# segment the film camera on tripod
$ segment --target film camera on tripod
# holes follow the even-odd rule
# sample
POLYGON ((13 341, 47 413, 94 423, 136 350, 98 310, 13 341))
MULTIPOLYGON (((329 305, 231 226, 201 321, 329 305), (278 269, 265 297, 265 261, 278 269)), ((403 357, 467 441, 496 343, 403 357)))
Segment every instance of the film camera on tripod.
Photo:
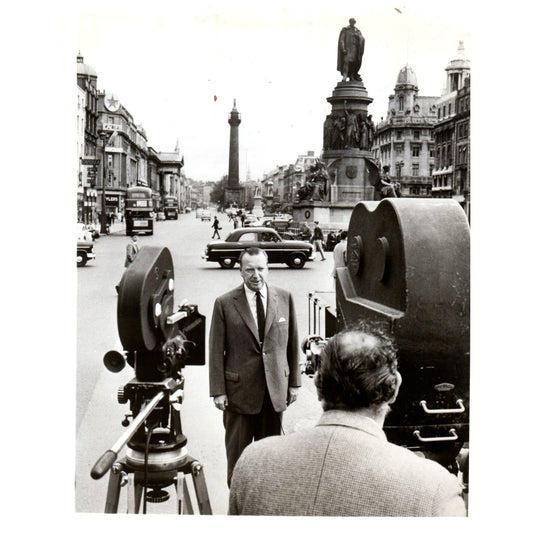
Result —
POLYGON ((121 486, 128 484, 128 512, 139 513, 142 499, 145 513, 147 502, 156 503, 169 500, 170 496, 166 488, 173 485, 177 491, 177 514, 193 514, 193 508, 185 476, 190 475, 193 481, 200 514, 212 514, 202 464, 189 455, 186 447, 187 439, 182 432, 180 414, 184 389, 184 378, 181 371, 187 365, 205 365, 205 317, 199 313, 196 305, 182 304, 174 312, 174 275, 172 258, 168 248, 143 246, 132 265, 125 271, 121 280, 117 308, 117 322, 120 340, 125 353, 110 351, 104 355, 104 364, 111 372, 119 372, 128 364, 135 370, 135 377, 118 390, 118 403, 130 403, 130 413, 126 414, 122 424, 128 428, 115 444, 101 456, 91 471, 91 477, 98 479, 111 469, 105 508, 106 513, 117 513, 121 486), (126 456, 117 460, 119 451, 126 445, 126 456))

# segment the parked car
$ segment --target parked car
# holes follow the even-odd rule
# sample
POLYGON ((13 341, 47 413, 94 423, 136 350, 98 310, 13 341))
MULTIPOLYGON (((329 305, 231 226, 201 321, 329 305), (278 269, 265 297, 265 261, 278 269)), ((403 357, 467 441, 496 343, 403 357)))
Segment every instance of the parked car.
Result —
POLYGON ((190 213, 191 211, 191 207, 187 206, 186 208, 185 206, 185 213, 190 213))
POLYGON ((93 240, 93 234, 88 225, 81 223, 77 223, 77 240, 79 241, 83 241, 92 242, 93 240))
POLYGON ((93 247, 94 245, 92 241, 84 240, 78 240, 77 245, 77 266, 85 266, 88 260, 95 259, 95 255, 93 251, 93 247))
POLYGON ((205 209, 204 209, 201 214, 201 221, 208 220, 206 221, 210 221, 211 219, 211 214, 209 210, 205 209))
POLYGON ((166 219, 165 213, 163 212, 157 212, 156 220, 163 221, 166 219))
POLYGON ((259 227, 263 226, 263 225, 255 215, 251 214, 246 214, 245 217, 244 223, 244 227, 259 227))
POLYGON ((294 240, 284 241, 274 229, 265 227, 249 227, 235 230, 229 234, 225 241, 214 241, 208 244, 202 257, 207 261, 218 262, 222 268, 229 269, 235 265, 243 249, 251 247, 259 247, 266 251, 269 263, 285 263, 291 268, 302 268, 306 262, 314 259, 313 247, 310 243, 294 240))

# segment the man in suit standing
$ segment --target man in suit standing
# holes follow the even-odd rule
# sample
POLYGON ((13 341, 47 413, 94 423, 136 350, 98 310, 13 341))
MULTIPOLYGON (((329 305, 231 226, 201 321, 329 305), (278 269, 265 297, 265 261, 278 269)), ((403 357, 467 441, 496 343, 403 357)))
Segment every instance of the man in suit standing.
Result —
POLYGON ((235 468, 230 495, 230 514, 261 515, 337 516, 464 516, 466 512, 458 479, 436 462, 418 456, 405 448, 389 443, 382 429, 389 406, 396 398, 402 380, 397 370, 396 351, 389 336, 378 328, 366 323, 360 323, 354 328, 338 334, 330 339, 320 355, 315 382, 324 413, 315 427, 282 437, 272 437, 253 444, 244 451, 235 468))
POLYGON ((301 386, 297 324, 293 300, 289 292, 267 284, 268 270, 268 259, 265 251, 254 247, 243 251, 240 258, 240 270, 244 283, 238 287, 216 299, 212 317, 209 343, 210 349, 209 363, 210 393, 217 408, 223 411, 227 464, 227 480, 230 487, 234 465, 245 447, 253 441, 269 436, 281 434, 282 413, 297 397, 297 388, 301 386))

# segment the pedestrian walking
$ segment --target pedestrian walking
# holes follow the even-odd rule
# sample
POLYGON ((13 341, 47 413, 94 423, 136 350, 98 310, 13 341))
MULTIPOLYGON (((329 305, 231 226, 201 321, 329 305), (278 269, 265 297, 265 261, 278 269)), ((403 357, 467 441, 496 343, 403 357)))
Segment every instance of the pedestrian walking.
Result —
POLYGON ((334 268, 333 266, 332 276, 334 279, 334 288, 336 288, 336 284, 337 274, 336 272, 337 268, 347 266, 347 259, 346 255, 347 243, 347 231, 343 230, 340 235, 340 240, 335 246, 333 250, 334 268))
POLYGON ((323 246, 324 237, 322 230, 319 225, 319 221, 314 221, 315 225, 312 238, 310 242, 314 245, 314 250, 315 252, 319 251, 322 257, 322 261, 326 260, 324 253, 323 246))
POLYGON ((293 298, 289 292, 266 283, 268 272, 268 259, 264 250, 253 247, 242 252, 240 259, 240 272, 244 283, 215 300, 209 340, 209 363, 210 393, 217 408, 223 411, 227 465, 227 481, 230 486, 234 466, 245 447, 253 441, 274 435, 281 435, 282 412, 296 399, 301 382, 299 366, 299 347, 296 316, 293 298))
MULTIPOLYGON (((139 249, 137 242, 137 235, 133 234, 130 241, 127 245, 126 250, 126 254, 124 266, 126 270, 131 264, 132 264, 136 257, 138 253, 139 249)), ((119 293, 120 282, 115 286, 117 294, 119 293)))
POLYGON ((211 227, 215 230, 214 231, 212 237, 214 239, 216 234, 216 238, 220 239, 219 230, 220 229, 221 229, 217 216, 215 214, 214 219, 214 221, 211 227))

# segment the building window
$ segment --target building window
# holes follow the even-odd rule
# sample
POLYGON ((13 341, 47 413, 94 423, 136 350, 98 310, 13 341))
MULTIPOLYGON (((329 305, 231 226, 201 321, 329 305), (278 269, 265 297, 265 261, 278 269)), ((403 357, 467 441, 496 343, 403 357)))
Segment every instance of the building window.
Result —
POLYGON ((440 119, 442 117, 440 117, 441 115, 441 111, 439 107, 437 114, 439 116, 436 118, 440 119))
POLYGON ((414 134, 414 139, 420 139, 420 131, 418 130, 414 130, 413 136, 414 134))
POLYGON ((419 157, 420 153, 420 146, 418 145, 413 145, 411 151, 412 149, 412 157, 419 157))
POLYGON ((414 163, 412 166, 412 176, 414 177, 418 177, 419 175, 419 164, 414 163))
POLYGON ((405 97, 401 96, 399 98, 399 110, 402 111, 404 110, 404 98, 405 97))
POLYGON ((402 139, 402 131, 398 130, 396 133, 396 139, 402 139))
POLYGON ((448 106, 448 115, 451 115, 452 109, 451 103, 449 103, 448 106))

